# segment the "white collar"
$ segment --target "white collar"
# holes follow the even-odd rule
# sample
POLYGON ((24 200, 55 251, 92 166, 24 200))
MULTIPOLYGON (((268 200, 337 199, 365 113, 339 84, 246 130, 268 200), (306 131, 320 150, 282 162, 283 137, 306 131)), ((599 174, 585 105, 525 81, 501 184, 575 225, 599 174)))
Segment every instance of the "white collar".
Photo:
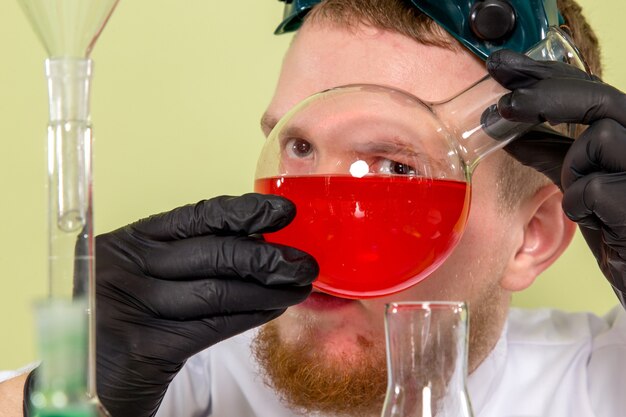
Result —
POLYGON ((479 366, 468 377, 467 384, 467 388, 475 415, 480 415, 482 411, 492 397, 494 393, 499 387, 504 373, 507 356, 507 341, 508 319, 504 325, 499 339, 493 349, 479 366))

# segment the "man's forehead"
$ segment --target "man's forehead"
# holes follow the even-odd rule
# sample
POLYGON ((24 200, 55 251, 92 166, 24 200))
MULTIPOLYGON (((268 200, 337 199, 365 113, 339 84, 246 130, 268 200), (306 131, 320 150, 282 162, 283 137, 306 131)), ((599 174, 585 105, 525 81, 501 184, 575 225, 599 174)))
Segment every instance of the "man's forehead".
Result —
POLYGON ((452 50, 442 47, 425 45, 398 33, 365 26, 346 28, 325 24, 305 24, 287 52, 273 101, 270 107, 270 115, 283 112, 301 100, 317 92, 342 85, 361 83, 384 85, 407 91, 427 101, 435 101, 447 98, 483 77, 486 73, 483 63, 465 50, 452 50))

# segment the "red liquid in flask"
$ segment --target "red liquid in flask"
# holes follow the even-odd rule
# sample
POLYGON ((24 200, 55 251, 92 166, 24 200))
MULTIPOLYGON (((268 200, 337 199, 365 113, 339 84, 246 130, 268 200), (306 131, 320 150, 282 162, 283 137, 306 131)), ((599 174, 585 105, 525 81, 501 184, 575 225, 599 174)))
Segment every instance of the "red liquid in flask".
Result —
POLYGON ((307 252, 316 258, 320 266, 320 274, 313 286, 329 294, 352 298, 365 298, 387 295, 404 289, 420 281, 444 261, 462 234, 468 213, 470 192, 466 182, 403 176, 368 176, 360 178, 344 175, 321 175, 317 176, 292 176, 263 178, 255 181, 255 190, 260 193, 281 195, 294 202, 298 211, 293 222, 280 231, 263 235, 267 241, 292 246, 307 252))

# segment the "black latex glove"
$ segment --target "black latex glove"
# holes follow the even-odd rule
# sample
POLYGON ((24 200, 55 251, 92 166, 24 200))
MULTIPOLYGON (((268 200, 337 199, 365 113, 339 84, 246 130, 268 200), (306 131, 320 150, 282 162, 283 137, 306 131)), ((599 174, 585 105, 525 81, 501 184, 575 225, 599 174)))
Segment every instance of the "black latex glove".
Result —
POLYGON ((97 378, 100 399, 114 417, 136 417, 151 416, 156 412, 169 383, 190 356, 222 340, 271 320, 281 314, 287 307, 304 301, 319 270, 316 261, 305 253, 289 247, 271 244, 251 235, 278 230, 288 224, 295 216, 295 207, 288 201, 276 196, 248 194, 240 197, 219 197, 148 218, 97 238, 97 378))
POLYGON ((575 141, 556 135, 545 135, 537 132, 524 136, 508 145, 506 150, 522 163, 548 175, 564 191, 563 208, 567 216, 578 224, 587 243, 595 256, 602 271, 613 287, 622 305, 626 307, 626 94, 575 68, 562 63, 534 61, 526 56, 510 51, 502 50, 491 55, 487 62, 487 68, 492 77, 512 92, 502 97, 497 105, 500 115, 509 120, 533 123, 547 122, 554 123, 573 123, 590 125, 575 141))

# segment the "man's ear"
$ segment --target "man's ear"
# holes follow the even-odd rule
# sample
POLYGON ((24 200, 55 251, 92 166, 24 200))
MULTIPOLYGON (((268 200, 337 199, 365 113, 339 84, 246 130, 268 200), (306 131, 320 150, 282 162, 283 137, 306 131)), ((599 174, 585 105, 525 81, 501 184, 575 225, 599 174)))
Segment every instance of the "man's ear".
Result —
POLYGON ((511 258, 501 281, 502 288, 511 291, 520 291, 531 285, 537 276, 552 264, 561 255, 571 242, 576 230, 576 225, 565 216, 561 206, 562 194, 555 185, 551 184, 542 188, 534 195, 521 204, 514 219, 515 227, 522 228, 523 231, 516 250, 511 258))

